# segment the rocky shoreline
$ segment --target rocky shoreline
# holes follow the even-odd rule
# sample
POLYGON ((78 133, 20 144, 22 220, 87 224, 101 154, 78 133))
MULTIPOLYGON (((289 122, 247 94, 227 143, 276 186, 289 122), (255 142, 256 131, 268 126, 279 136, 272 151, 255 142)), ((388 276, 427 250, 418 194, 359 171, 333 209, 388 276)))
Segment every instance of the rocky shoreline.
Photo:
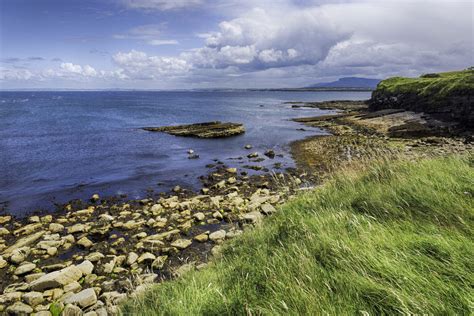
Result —
MULTIPOLYGON (((126 298, 139 293, 151 284, 180 275, 191 269, 199 269, 205 266, 210 257, 218 255, 222 242, 240 234, 244 229, 260 223, 263 217, 277 211, 277 207, 296 192, 302 180, 293 173, 270 173, 248 176, 246 171, 229 168, 217 162, 208 175, 201 177, 203 187, 200 193, 191 192, 176 186, 169 194, 156 198, 136 200, 101 199, 97 193, 88 201, 77 200, 65 205, 62 212, 46 215, 34 215, 24 219, 16 219, 8 215, 0 216, 0 291, 0 312, 17 315, 36 313, 40 315, 82 315, 114 315, 118 313, 118 305, 126 298)), ((249 163, 261 157, 259 153, 248 154, 249 163)), ((264 154, 270 158, 276 154, 270 150, 264 154)))
MULTIPOLYGON (((159 197, 136 200, 102 199, 99 195, 92 196, 90 201, 75 201, 63 206, 63 211, 47 215, 35 215, 25 219, 15 219, 8 215, 0 216, 0 300, 0 312, 15 315, 31 314, 42 315, 116 315, 122 301, 145 290, 150 284, 181 275, 192 269, 202 269, 213 256, 219 256, 222 243, 242 233, 245 229, 259 224, 264 217, 278 211, 278 205, 285 202, 300 190, 303 182, 313 185, 322 182, 333 171, 352 163, 358 163, 382 157, 401 155, 415 159, 420 156, 473 152, 474 147, 468 138, 449 135, 430 120, 413 112, 399 111, 368 112, 365 102, 332 101, 320 103, 290 103, 295 108, 303 106, 340 110, 337 114, 299 119, 297 121, 310 126, 328 129, 333 135, 312 137, 291 144, 292 154, 299 168, 279 173, 271 172, 250 176, 242 169, 230 168, 221 163, 214 164, 208 175, 201 177, 203 187, 199 193, 188 191, 177 186, 168 194, 163 194, 159 197), (411 130, 407 125, 418 127, 411 130)), ((259 161, 264 155, 251 152, 247 157, 250 163, 259 161)), ((272 159, 276 153, 270 150, 263 154, 272 159)))

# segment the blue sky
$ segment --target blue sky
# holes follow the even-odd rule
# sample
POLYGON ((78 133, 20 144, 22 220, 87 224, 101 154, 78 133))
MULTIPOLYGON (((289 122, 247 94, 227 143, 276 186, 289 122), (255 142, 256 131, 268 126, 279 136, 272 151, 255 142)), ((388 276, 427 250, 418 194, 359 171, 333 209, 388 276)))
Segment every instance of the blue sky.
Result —
POLYGON ((471 1, 416 0, 382 1, 260 0, 80 0, 0 0, 0 88, 99 88, 174 89, 221 87, 296 87, 346 76, 358 76, 382 78, 395 75, 413 76, 428 72, 465 68, 473 65, 473 5, 471 1))

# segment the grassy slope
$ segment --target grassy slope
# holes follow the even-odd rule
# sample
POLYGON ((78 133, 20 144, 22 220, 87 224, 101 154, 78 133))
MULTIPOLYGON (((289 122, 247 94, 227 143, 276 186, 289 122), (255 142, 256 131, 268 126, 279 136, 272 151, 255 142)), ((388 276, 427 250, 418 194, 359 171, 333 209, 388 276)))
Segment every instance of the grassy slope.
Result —
POLYGON ((158 285, 138 300, 130 301, 124 307, 124 314, 154 315, 159 314, 193 315, 242 314, 355 314, 364 311, 374 314, 402 312, 444 314, 472 314, 474 271, 473 221, 474 217, 474 161, 460 158, 427 160, 417 163, 380 164, 363 173, 347 172, 314 192, 306 193, 286 204, 278 214, 266 220, 263 225, 228 243, 222 258, 202 271, 189 273, 180 279, 158 285))
POLYGON ((474 70, 466 70, 462 71, 449 72, 437 74, 438 76, 433 78, 429 77, 411 78, 395 77, 381 81, 377 87, 377 92, 380 93, 398 94, 413 93, 420 96, 428 96, 435 99, 441 99, 447 96, 458 95, 456 96, 471 94, 474 87, 474 70))

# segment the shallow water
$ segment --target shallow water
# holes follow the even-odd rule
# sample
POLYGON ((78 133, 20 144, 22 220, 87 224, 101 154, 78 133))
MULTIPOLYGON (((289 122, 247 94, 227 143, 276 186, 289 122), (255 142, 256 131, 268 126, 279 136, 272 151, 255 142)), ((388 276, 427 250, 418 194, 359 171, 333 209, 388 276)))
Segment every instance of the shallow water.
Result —
POLYGON ((74 198, 86 198, 95 193, 105 196, 125 193, 132 198, 145 197, 147 187, 159 191, 169 189, 172 185, 179 184, 186 187, 197 188, 199 184, 198 176, 207 173, 206 165, 218 159, 230 166, 241 167, 243 163, 232 158, 246 155, 250 152, 242 147, 246 144, 252 144, 255 151, 262 153, 267 149, 272 148, 284 156, 266 160, 258 164, 272 169, 274 162, 281 162, 284 169, 294 165, 288 151, 290 142, 307 136, 325 133, 317 129, 300 131, 301 125, 288 119, 295 117, 312 116, 329 112, 315 109, 293 109, 284 101, 319 101, 349 99, 354 100, 369 99, 370 92, 300 92, 254 91, 184 92, 106 91, 88 92, 0 92, 0 203, 6 211, 21 216, 38 209, 52 210, 54 203, 63 203, 74 198), (143 131, 141 127, 203 122, 215 120, 245 123, 246 133, 232 138, 207 140, 181 137, 143 131), (200 159, 192 160, 187 159, 187 150, 191 148, 200 155, 200 159))

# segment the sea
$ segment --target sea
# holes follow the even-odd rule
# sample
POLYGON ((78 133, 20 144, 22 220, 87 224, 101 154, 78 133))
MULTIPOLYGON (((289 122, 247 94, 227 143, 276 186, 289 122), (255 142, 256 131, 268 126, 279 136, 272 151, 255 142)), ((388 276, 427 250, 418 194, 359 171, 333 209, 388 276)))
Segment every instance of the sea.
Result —
POLYGON ((249 161, 237 159, 255 151, 261 154, 270 149, 281 155, 258 164, 273 171, 276 163, 280 163, 282 169, 294 167, 289 145, 293 141, 316 135, 323 135, 328 132, 315 128, 309 128, 292 121, 291 118, 322 115, 332 111, 312 108, 293 108, 285 102, 297 101, 360 100, 370 99, 370 92, 319 91, 314 92, 275 91, 220 90, 213 91, 0 91, 0 212, 22 217, 36 211, 49 212, 54 210, 57 205, 73 199, 86 199, 96 192, 101 196, 127 195, 131 199, 145 198, 150 192, 166 192, 176 185, 195 190, 200 188, 199 176, 209 173, 207 165, 220 161, 230 167, 242 168, 249 161), (246 134, 222 139, 202 139, 174 136, 162 133, 144 131, 141 127, 196 123, 215 121, 244 123, 246 134), (189 148, 199 155, 199 159, 188 159, 189 148), (250 151, 244 148, 247 143, 254 147, 250 151))

